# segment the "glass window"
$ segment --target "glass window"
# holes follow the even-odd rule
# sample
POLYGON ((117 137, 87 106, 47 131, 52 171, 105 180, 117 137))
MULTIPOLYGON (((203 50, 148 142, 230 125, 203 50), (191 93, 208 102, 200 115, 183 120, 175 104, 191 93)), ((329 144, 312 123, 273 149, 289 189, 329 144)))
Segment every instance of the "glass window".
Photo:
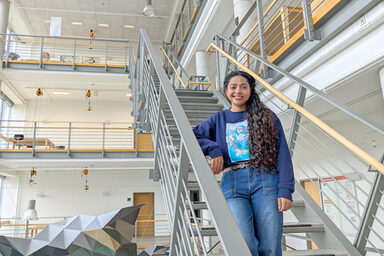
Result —
POLYGON ((5 177, 0 175, 0 217, 2 212, 3 198, 3 192, 4 188, 3 190, 5 179, 5 177))

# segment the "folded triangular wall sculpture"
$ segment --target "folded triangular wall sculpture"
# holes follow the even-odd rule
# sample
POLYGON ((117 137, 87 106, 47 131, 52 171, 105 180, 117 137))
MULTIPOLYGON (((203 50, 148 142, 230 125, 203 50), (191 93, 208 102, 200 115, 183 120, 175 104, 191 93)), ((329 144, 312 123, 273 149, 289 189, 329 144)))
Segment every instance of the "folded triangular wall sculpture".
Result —
POLYGON ((28 239, 0 236, 0 253, 4 256, 14 256, 45 255, 49 256, 68 255, 90 255, 113 256, 119 247, 124 244, 130 243, 134 233, 134 227, 141 205, 128 207, 117 210, 98 216, 94 216, 80 215, 49 225, 34 238, 28 239))

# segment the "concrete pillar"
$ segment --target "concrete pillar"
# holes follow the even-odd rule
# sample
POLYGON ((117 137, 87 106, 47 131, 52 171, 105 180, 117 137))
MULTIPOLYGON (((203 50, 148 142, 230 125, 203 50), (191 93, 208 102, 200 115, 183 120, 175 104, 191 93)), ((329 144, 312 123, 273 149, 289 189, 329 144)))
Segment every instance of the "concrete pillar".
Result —
POLYGON ((381 68, 379 71, 379 75, 380 79, 381 87, 383 98, 384 101, 384 68, 381 68))
MULTIPOLYGON (((9 12, 10 8, 10 4, 8 0, 0 0, 0 33, 2 34, 6 34, 8 25, 9 12)), ((0 35, 0 52, 1 56, 3 56, 5 47, 5 43, 4 41, 6 37, 4 35, 0 35)))
MULTIPOLYGON (((208 54, 204 51, 197 51, 195 55, 196 69, 196 75, 198 76, 202 76, 207 77, 203 80, 205 81, 209 81, 208 75, 209 73, 209 66, 208 61, 209 63, 208 54)), ((205 87, 204 85, 200 85, 200 89, 204 89, 205 87)))
MULTIPOLYGON (((255 0, 233 0, 234 8, 234 17, 236 22, 240 23, 243 18, 246 14, 250 8, 254 1, 255 0)), ((247 34, 256 23, 257 21, 256 14, 255 10, 249 17, 247 21, 242 27, 239 32, 239 34, 237 38, 236 37, 236 42, 240 44, 247 34)))
POLYGON ((196 75, 199 76, 204 76, 208 77, 208 69, 209 71, 208 64, 208 54, 204 51, 197 51, 196 54, 196 75))

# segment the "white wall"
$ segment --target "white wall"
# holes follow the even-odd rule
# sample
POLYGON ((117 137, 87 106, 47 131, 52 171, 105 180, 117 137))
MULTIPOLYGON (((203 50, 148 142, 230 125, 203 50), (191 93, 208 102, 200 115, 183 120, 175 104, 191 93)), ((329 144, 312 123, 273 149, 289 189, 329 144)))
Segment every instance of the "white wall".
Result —
MULTIPOLYGON (((148 180, 148 170, 129 170, 93 171, 90 168, 88 178, 89 191, 84 191, 85 178, 81 174, 81 170, 71 171, 40 171, 34 179, 36 184, 29 186, 29 172, 18 172, 16 177, 6 177, 4 193, 4 201, 2 213, 2 218, 15 218, 22 217, 24 210, 26 209, 28 200, 35 199, 37 212, 40 220, 31 223, 48 223, 57 221, 63 218, 57 218, 49 219, 46 217, 59 217, 72 216, 81 214, 92 215, 98 215, 121 208, 133 205, 133 193, 138 192, 153 192, 155 197, 154 204, 155 219, 166 219, 166 214, 164 206, 160 183, 148 180), (132 198, 129 203, 126 198, 132 198)), ((165 222, 159 224, 157 235, 164 235, 168 224, 165 222)))
POLYGON ((64 121, 103 122, 107 121, 116 122, 133 122, 133 117, 131 116, 132 104, 128 99, 124 102, 118 101, 105 101, 91 100, 92 111, 89 112, 86 110, 87 106, 87 100, 67 100, 64 98, 61 100, 56 100, 52 101, 48 100, 28 100, 26 105, 25 120, 48 121, 64 121))

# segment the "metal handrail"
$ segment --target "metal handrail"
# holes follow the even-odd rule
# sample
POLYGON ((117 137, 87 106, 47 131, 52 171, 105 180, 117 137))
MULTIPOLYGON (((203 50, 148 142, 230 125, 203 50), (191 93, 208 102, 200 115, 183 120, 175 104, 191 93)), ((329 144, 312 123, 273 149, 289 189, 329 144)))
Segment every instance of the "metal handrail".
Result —
MULTIPOLYGON (((256 54, 243 47, 231 40, 219 34, 218 33, 217 37, 225 41, 238 49, 255 58, 256 60, 269 67, 298 84, 302 86, 340 110, 358 120, 363 123, 382 134, 384 134, 384 127, 381 125, 361 115, 355 111, 343 104, 334 99, 308 83, 288 72, 264 58, 263 58, 256 54)), ((213 46, 217 50, 218 48, 220 53, 232 60, 242 66, 244 65, 213 43, 212 43, 207 47, 207 52, 213 52, 210 50, 213 46)), ((248 68, 255 76, 259 77, 258 75, 248 68)), ((275 89, 270 85, 268 86, 272 89, 275 89)), ((276 95, 276 92, 271 94, 276 95)))
MULTIPOLYGON (((214 43, 211 43, 206 51, 209 51, 213 47, 224 56, 250 74, 271 93, 295 109, 314 123, 332 137, 357 155, 384 175, 384 165, 378 161, 376 159, 347 139, 307 110, 276 89, 271 85, 251 70, 242 64, 214 43)), ((370 121, 351 110, 342 104, 337 102, 317 89, 312 86, 275 65, 251 52, 230 40, 222 36, 217 36, 236 47, 251 55, 264 64, 270 67, 287 77, 294 80, 304 87, 346 113, 352 116, 358 120, 366 124, 380 133, 384 134, 384 129, 370 121)))
MULTIPOLYGON (((148 107, 140 114, 140 121, 145 123, 148 121, 154 135, 155 153, 155 171, 160 171, 163 191, 166 203, 166 208, 172 224, 171 249, 171 254, 177 250, 193 252, 192 248, 198 252, 204 244, 200 236, 194 236, 194 231, 184 213, 188 209, 185 200, 186 194, 183 186, 191 165, 205 198, 220 240, 226 255, 250 255, 249 250, 229 209, 206 160, 191 129, 190 124, 164 70, 160 61, 145 31, 141 29, 140 33, 138 63, 139 68, 137 80, 141 81, 143 96, 137 95, 135 97, 142 97, 148 107), (169 140, 168 131, 164 110, 168 107, 181 138, 179 153, 175 155, 173 144, 169 140), (155 73, 160 83, 159 88, 155 89, 153 77, 155 73), (191 242, 190 235, 195 238, 191 242), (145 60, 148 55, 149 61, 145 60)), ((198 227, 195 231, 200 232, 198 227)), ((196 218, 192 219, 197 223, 196 218)))

